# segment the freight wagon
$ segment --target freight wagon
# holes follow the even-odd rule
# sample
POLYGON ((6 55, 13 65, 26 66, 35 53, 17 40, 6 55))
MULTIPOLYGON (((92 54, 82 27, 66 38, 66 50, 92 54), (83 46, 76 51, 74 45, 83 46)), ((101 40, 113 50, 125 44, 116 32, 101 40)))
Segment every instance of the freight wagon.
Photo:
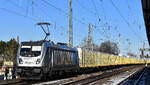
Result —
POLYGON ((79 48, 78 47, 79 62, 80 69, 81 68, 93 68, 97 67, 110 66, 124 65, 128 65, 131 64, 129 65, 141 64, 150 63, 150 60, 148 60, 141 58, 131 58, 131 57, 129 58, 124 56, 120 56, 116 55, 108 54, 100 52, 96 52, 92 51, 79 48))

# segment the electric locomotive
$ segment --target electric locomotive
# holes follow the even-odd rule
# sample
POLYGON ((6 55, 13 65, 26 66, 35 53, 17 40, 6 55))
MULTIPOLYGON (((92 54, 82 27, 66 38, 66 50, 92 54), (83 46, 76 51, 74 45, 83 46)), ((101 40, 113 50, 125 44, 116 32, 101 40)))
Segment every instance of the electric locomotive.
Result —
POLYGON ((54 74, 62 72, 74 71, 78 70, 79 66, 78 62, 78 53, 76 48, 72 48, 67 46, 66 44, 60 43, 55 44, 51 41, 47 41, 43 40, 45 41, 36 41, 22 42, 18 50, 17 59, 17 73, 21 78, 30 79, 39 79, 49 77, 53 77, 53 73, 54 74))

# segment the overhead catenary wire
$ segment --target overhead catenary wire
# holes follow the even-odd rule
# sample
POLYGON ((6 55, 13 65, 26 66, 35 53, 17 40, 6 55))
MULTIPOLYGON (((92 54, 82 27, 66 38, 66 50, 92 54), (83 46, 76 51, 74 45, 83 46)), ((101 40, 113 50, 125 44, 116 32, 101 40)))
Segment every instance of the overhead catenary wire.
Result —
MULTIPOLYGON (((96 8, 95 12, 94 12, 83 5, 80 1, 81 0, 75 0, 79 5, 82 9, 89 13, 93 14, 94 16, 98 17, 99 21, 101 21, 97 8, 95 5, 95 2, 94 4, 94 8, 96 8)), ((95 27, 101 27, 103 26, 97 25, 92 25, 95 27)), ((106 19, 105 13, 103 9, 104 17, 106 19)), ((99 0, 101 4, 101 2, 103 1, 99 0)), ((101 8, 104 9, 104 7, 101 8)))
MULTIPOLYGON (((102 3, 103 1, 102 0, 98 0, 100 4, 101 3, 102 10, 103 12, 102 13, 104 14, 104 19, 106 20, 108 18, 106 18, 106 14, 104 10, 103 3, 102 3)), ((107 37, 108 40, 110 37, 109 33, 105 30, 103 28, 104 31, 103 34, 107 34, 105 35, 107 37), (107 32, 107 33, 106 32, 107 32), (107 35, 107 36, 106 35, 107 35)), ((95 2, 92 0, 96 12, 98 16, 99 15, 96 5, 95 5, 95 2)), ((110 27, 112 28, 112 26, 109 26, 107 22, 104 24, 107 25, 108 29, 107 30, 110 30, 110 27)), ((97 26, 95 25, 95 29, 96 27, 102 27, 102 26, 97 26)), ((118 36, 120 33, 115 31, 116 33, 118 33, 118 36)), ((98 17, 99 17, 99 16, 98 17)))
POLYGON ((131 15, 135 17, 132 9, 130 5, 128 0, 126 0, 127 4, 129 10, 131 15))
MULTIPOLYGON (((67 17, 69 16, 67 12, 66 12, 60 8, 57 7, 49 2, 45 0, 40 0, 42 1, 46 4, 54 8, 58 11, 62 13, 67 17)), ((73 20, 78 22, 82 24, 87 26, 89 24, 87 23, 86 23, 76 18, 77 17, 72 17, 73 20)))
POLYGON ((38 19, 28 16, 21 14, 15 11, 10 10, 5 8, 0 8, 0 10, 8 12, 13 14, 27 18, 34 21, 37 21, 38 19))
POLYGON ((18 4, 11 0, 8 0, 6 1, 17 7, 21 9, 26 10, 26 9, 21 6, 18 5, 18 4))
MULTIPOLYGON (((66 28, 62 26, 58 26, 58 23, 56 28, 56 19, 55 21, 54 17, 50 16, 45 10, 40 7, 39 6, 35 1, 34 5, 37 7, 39 8, 37 9, 40 9, 42 13, 46 15, 48 19, 49 17, 50 21, 51 19, 54 24, 54 26, 53 24, 55 30, 57 27, 62 28, 66 28)), ((41 4, 45 6, 45 5, 41 3, 41 4)))
POLYGON ((104 1, 100 0, 98 1, 101 3, 102 11, 104 12, 102 12, 104 15, 104 19, 106 19, 106 13, 104 9, 103 3, 102 2, 104 1))
MULTIPOLYGON (((101 3, 102 11, 104 12, 102 12, 104 15, 104 19, 107 21, 107 19, 106 15, 107 15, 104 9, 103 2, 105 1, 101 0, 97 0, 101 3)), ((119 36, 121 34, 120 31, 118 31, 117 27, 114 27, 115 33, 117 33, 119 36)), ((106 25, 108 25, 108 21, 107 23, 106 21, 106 25)), ((113 28, 112 25, 111 28, 113 28)), ((97 27, 99 27, 98 25, 97 27)), ((122 34, 122 36, 123 36, 123 35, 122 34)))
MULTIPOLYGON (((65 15, 69 15, 66 12, 62 10, 64 13, 66 13, 65 15)), ((57 8, 55 5, 52 5, 52 6, 56 7, 55 9, 57 8)), ((101 0, 98 1, 101 1, 101 0)), ((57 9, 57 10, 60 8, 57 9)), ((19 7, 18 7, 19 8, 19 7)), ((61 9, 60 9, 61 10, 61 9)), ((128 22, 128 21, 127 22, 128 22)), ((130 23, 129 23, 130 24, 130 23)))
MULTIPOLYGON (((50 19, 53 24, 54 25, 52 25, 54 29, 58 28, 66 28, 62 26, 63 25, 57 24, 57 28, 56 25, 56 20, 47 13, 44 9, 45 8, 40 7, 38 3, 34 2, 34 6, 38 8, 40 10, 41 10, 42 13, 47 16, 47 19, 50 19)), ((41 3, 40 6, 41 4, 45 6, 45 4, 41 3)), ((62 29, 60 29, 60 30, 61 30, 62 29)), ((61 34, 62 36, 62 33, 61 34)), ((53 37, 54 39, 54 36, 53 37)))
MULTIPOLYGON (((111 3, 119 14, 120 16, 130 29, 130 30, 133 34, 140 42, 143 41, 143 38, 133 30, 133 27, 131 25, 125 18, 122 14, 118 7, 116 6, 112 0, 110 0, 111 3)), ((136 43, 134 42, 133 42, 132 43, 136 43)), ((136 44, 132 44, 134 45, 136 44)), ((131 11, 131 10, 130 9, 130 11, 131 11)))
MULTIPOLYGON (((47 14, 45 10, 43 9, 41 8, 43 7, 39 7, 39 6, 35 1, 34 4, 40 11, 41 9, 41 13, 42 13, 47 16, 51 21, 52 19, 54 23, 55 22, 54 18, 47 14)), ((41 4, 42 4, 42 3, 41 2, 41 4)))
MULTIPOLYGON (((100 15, 97 7, 94 1, 95 0, 91 0, 92 3, 96 14, 98 18, 98 24, 101 20, 100 15)), ((108 31, 109 30, 111 29, 107 29, 107 31, 103 29, 104 31, 103 30, 103 35, 108 39, 110 38, 108 31), (104 35, 104 34, 105 34, 106 35, 104 35)), ((97 30, 97 27, 103 27, 105 26, 95 25, 94 26, 97 30)), ((107 23, 107 22, 103 25, 106 25, 106 27, 109 27, 107 23)), ((101 4, 101 1, 100 2, 101 4)), ((104 15, 105 15, 105 14, 104 13, 104 15)), ((106 16, 105 17, 106 19, 106 16)))
POLYGON ((118 13, 125 23, 127 24, 131 31, 132 32, 136 35, 133 35, 138 39, 140 39, 142 41, 141 35, 140 37, 133 29, 130 24, 125 18, 122 14, 118 7, 116 6, 112 0, 109 0, 114 8, 115 8, 118 13))
MULTIPOLYGON (((29 6, 26 7, 26 9, 21 6, 19 6, 19 5, 11 0, 8 0, 9 3, 10 3, 18 8, 19 8, 23 10, 26 11, 26 16, 27 16, 28 10, 30 9, 28 8, 29 6)), ((34 6, 38 7, 38 9, 40 9, 42 12, 41 13, 43 13, 48 16, 47 17, 49 17, 50 19, 53 19, 54 23, 55 22, 54 19, 47 14, 41 7, 38 7, 38 4, 36 2, 33 2, 33 0, 32 0, 32 3, 34 3, 34 6)), ((30 0, 28 0, 28 4, 30 0)), ((32 8, 32 9, 34 9, 32 8)), ((42 3, 41 3, 42 4, 42 3)), ((32 4, 33 5, 33 4, 32 4)))
MULTIPOLYGON (((99 20, 99 15, 96 5, 95 7, 95 3, 93 4, 95 9, 95 12, 92 11, 86 7, 82 4, 81 4, 79 0, 75 0, 79 5, 79 6, 87 12, 92 14, 97 17, 98 17, 99 21, 100 19, 99 20), (97 15, 97 13, 98 13, 98 14, 97 15)), ((98 27, 103 27, 105 26, 98 25, 94 24, 96 25, 93 25, 95 29, 98 27)), ((106 16, 104 11, 104 7, 102 7, 104 15, 105 20, 106 18, 106 16)), ((103 1, 99 0, 101 4, 101 2, 103 1)), ((105 33, 107 32, 102 32, 105 33)), ((103 5, 103 4, 102 3, 102 5, 103 5)))
POLYGON ((34 3, 36 3, 32 0, 31 3, 32 9, 32 13, 34 16, 34 3))
POLYGON ((26 16, 28 16, 28 13, 27 15, 28 11, 28 9, 29 5, 26 10, 25 8, 24 8, 13 1, 11 0, 7 0, 7 2, 11 3, 13 5, 18 8, 23 10, 26 11, 26 16))
MULTIPOLYGON (((31 19, 35 21, 36 21, 36 19, 31 17, 26 14, 21 14, 18 12, 13 11, 6 9, 5 10, 5 11, 15 14, 21 16, 31 19)), ((36 6, 39 10, 43 11, 40 13, 44 13, 44 15, 46 15, 51 21, 53 19, 53 22, 56 22, 53 18, 49 16, 40 6, 39 8, 38 5, 35 3, 37 2, 34 2, 34 6, 36 6)), ((8 2, 12 4, 14 6, 25 11, 27 10, 13 1, 12 0, 8 0, 8 2)), ((62 26, 58 26, 57 24, 57 27, 62 28, 62 27, 65 28, 62 26)), ((29 2, 28 1, 28 3, 29 3, 29 2)), ((4 9, 3 8, 3 10, 4 10, 4 9)), ((38 20, 38 19, 37 18, 37 20, 38 20)), ((40 20, 41 20, 41 19, 40 18, 40 20)))
POLYGON ((61 12, 62 12, 67 15, 68 14, 64 11, 63 11, 60 9, 59 9, 53 5, 52 4, 53 8, 54 8, 60 11, 61 10, 61 12))
POLYGON ((26 14, 27 15, 29 15, 30 11, 31 11, 31 14, 34 15, 34 1, 32 0, 27 0, 27 1, 26 14), (31 10, 30 9, 31 7, 31 10))
MULTIPOLYGON (((26 15, 28 15, 29 11, 29 4, 27 4, 26 11, 26 15)), ((29 3, 29 0, 26 1, 29 3)))
MULTIPOLYGON (((128 8, 130 12, 128 12, 132 15, 131 16, 135 18, 136 17, 134 11, 130 5, 129 2, 129 0, 127 0, 127 2, 128 8)), ((138 24, 137 25, 139 29, 140 31, 141 29, 141 24, 136 23, 138 24)), ((133 24, 137 24, 134 22, 138 21, 134 19, 133 22, 133 24)))
MULTIPOLYGON (((27 11, 26 14, 21 14, 17 12, 10 10, 5 8, 1 8, 4 10, 5 9, 5 11, 15 14, 20 15, 18 16, 22 16, 33 20, 39 20, 32 17, 27 15, 27 11)), ((9 0, 7 1, 16 7, 25 11, 27 10, 21 6, 18 5, 18 4, 11 0, 9 0)))
POLYGON ((101 21, 100 16, 95 3, 94 0, 91 0, 95 10, 98 18, 98 22, 100 22, 101 21))
MULTIPOLYGON (((107 18, 106 19, 106 14, 104 10, 103 3, 102 4, 103 1, 102 0, 98 0, 101 5, 101 8, 103 12, 101 12, 105 15, 104 16, 105 21, 107 18)), ((97 28, 98 27, 110 27, 107 22, 108 21, 106 21, 103 26, 98 25, 100 26, 95 25, 96 30, 97 28)), ((108 40, 110 38, 109 34, 106 30, 106 29, 104 29, 103 30, 103 34, 105 34, 105 37, 108 37, 108 40), (106 32, 107 32, 107 33, 106 34, 106 32), (108 36, 106 36, 106 35, 107 35, 108 36)), ((96 6, 94 1, 92 0, 95 10, 99 18, 99 13, 96 6)), ((108 30, 109 30, 111 29, 107 29, 108 30)))
POLYGON ((79 0, 75 0, 79 5, 79 6, 87 12, 92 14, 95 15, 96 15, 96 13, 84 6, 79 0))

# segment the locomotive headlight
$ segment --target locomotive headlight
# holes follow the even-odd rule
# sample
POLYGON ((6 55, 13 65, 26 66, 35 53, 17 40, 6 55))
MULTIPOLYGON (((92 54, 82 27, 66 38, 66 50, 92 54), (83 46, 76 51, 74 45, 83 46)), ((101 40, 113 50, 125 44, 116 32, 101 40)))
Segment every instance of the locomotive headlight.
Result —
POLYGON ((19 64, 23 64, 23 61, 20 57, 19 60, 19 64))
POLYGON ((36 64, 39 64, 41 60, 42 59, 37 59, 36 64))

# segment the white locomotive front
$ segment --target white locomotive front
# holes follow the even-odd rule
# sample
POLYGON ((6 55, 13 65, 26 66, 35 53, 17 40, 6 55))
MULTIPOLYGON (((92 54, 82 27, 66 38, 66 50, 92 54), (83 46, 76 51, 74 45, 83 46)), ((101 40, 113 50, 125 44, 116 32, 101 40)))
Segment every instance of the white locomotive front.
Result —
POLYGON ((19 56, 18 62, 18 66, 26 66, 33 67, 33 66, 37 67, 41 66, 41 63, 40 63, 42 56, 42 46, 25 46, 27 45, 23 46, 25 45, 21 46, 19 56))
MULTIPOLYGON (((44 58, 47 58, 47 60, 51 58, 50 57, 52 56, 45 57, 46 55, 46 49, 47 51, 50 45, 50 42, 40 41, 36 41, 38 42, 22 42, 19 48, 17 56, 17 73, 20 77, 24 78, 23 77, 30 79, 29 78, 33 79, 32 78, 36 79, 34 78, 40 78, 44 75, 42 75, 44 70, 48 69, 46 65, 45 64, 49 62, 42 62, 46 59, 44 58)), ((50 61, 52 60, 48 60, 50 61)), ((47 65, 49 65, 48 63, 47 65)))

